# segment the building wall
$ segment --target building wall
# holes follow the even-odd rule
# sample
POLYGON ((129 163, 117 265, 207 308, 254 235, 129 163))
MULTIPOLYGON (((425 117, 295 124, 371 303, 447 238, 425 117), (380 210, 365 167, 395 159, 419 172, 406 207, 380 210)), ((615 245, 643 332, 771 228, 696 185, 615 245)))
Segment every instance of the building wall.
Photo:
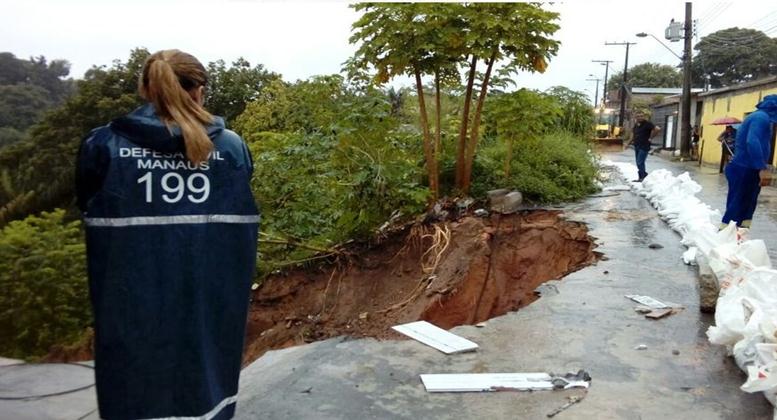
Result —
POLYGON ((672 133, 670 133, 672 139, 669 148, 673 148, 677 147, 676 142, 677 135, 678 117, 679 115, 677 102, 672 104, 659 106, 654 106, 652 109, 651 121, 656 125, 660 126, 662 130, 659 133, 653 143, 655 147, 665 148, 664 141, 664 137, 667 129, 666 124, 666 117, 670 115, 674 117, 674 128, 672 133))
POLYGON ((726 126, 713 125, 709 124, 715 119, 727 116, 743 120, 746 114, 755 110, 755 105, 765 96, 771 94, 777 94, 777 83, 772 83, 738 91, 731 91, 716 95, 703 96, 703 108, 701 122, 701 135, 700 146, 703 163, 711 165, 719 165, 722 153, 721 144, 716 140, 720 133, 724 130, 726 126))

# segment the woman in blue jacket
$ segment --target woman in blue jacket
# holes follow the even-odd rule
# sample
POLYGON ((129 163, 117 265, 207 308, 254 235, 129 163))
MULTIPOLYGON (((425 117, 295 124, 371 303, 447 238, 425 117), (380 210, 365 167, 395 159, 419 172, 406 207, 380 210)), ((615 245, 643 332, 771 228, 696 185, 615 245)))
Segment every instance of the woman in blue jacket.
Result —
POLYGON ((206 70, 195 57, 177 50, 163 50, 148 57, 139 80, 139 91, 148 104, 91 132, 80 148, 77 167, 77 195, 86 228, 89 283, 95 321, 95 365, 98 402, 101 419, 201 418, 226 420, 234 415, 250 287, 254 276, 259 214, 249 186, 253 161, 240 137, 225 128, 223 120, 208 113, 203 107, 204 90, 207 84, 206 70))
POLYGON ((741 227, 750 227, 761 186, 760 171, 766 169, 771 162, 767 162, 771 153, 771 142, 773 135, 773 124, 777 123, 777 95, 769 95, 756 105, 757 110, 746 117, 737 131, 735 147, 736 152, 731 162, 724 168, 729 187, 726 205, 726 211, 722 220, 724 226, 733 220, 741 227))

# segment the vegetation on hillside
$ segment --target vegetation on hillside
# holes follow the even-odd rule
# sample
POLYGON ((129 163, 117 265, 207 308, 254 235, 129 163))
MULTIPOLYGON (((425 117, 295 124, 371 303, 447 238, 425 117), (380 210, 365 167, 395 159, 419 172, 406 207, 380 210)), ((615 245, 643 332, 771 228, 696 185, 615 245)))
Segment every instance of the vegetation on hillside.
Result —
MULTIPOLYGON (((595 190, 596 163, 585 139, 591 134, 592 112, 584 94, 560 86, 541 92, 525 89, 510 90, 510 77, 518 71, 543 71, 559 46, 550 36, 557 30, 556 16, 534 4, 414 4, 410 5, 366 4, 356 7, 376 20, 361 19, 354 24, 354 42, 359 43, 359 52, 348 62, 348 76, 322 75, 291 82, 257 64, 240 59, 228 66, 222 60, 209 64, 210 80, 205 106, 216 115, 225 115, 228 124, 246 140, 256 165, 251 187, 262 210, 258 281, 267 274, 286 267, 335 255, 349 242, 370 240, 386 224, 418 220, 436 198, 471 195, 480 200, 489 188, 517 188, 532 202, 553 202, 577 199, 595 190), (383 85, 391 76, 402 74, 419 75, 414 89, 386 89, 383 85)), ((0 150, 0 258, 2 287, 13 292, 3 295, 1 355, 33 358, 44 354, 51 345, 77 342, 90 321, 82 233, 74 207, 73 164, 78 145, 90 130, 132 110, 142 102, 136 92, 138 73, 149 52, 136 48, 126 62, 116 61, 109 67, 95 67, 74 84, 74 91, 28 130, 22 139, 0 150)))

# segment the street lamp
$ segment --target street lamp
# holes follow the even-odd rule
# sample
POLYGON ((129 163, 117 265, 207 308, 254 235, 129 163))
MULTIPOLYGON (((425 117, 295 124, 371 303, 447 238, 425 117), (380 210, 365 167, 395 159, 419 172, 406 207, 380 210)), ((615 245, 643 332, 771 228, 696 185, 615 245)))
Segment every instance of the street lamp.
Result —
POLYGON ((625 104, 627 97, 628 70, 628 65, 629 49, 630 45, 636 45, 636 42, 605 42, 605 45, 626 45, 626 51, 624 64, 623 79, 622 79, 619 97, 620 104, 620 108, 618 120, 619 120, 618 125, 622 131, 624 127, 625 104))
POLYGON ((602 79, 596 78, 596 76, 592 74, 587 75, 591 78, 585 80, 590 81, 596 81, 596 86, 595 95, 594 106, 598 108, 598 101, 599 81, 602 79))
POLYGON ((677 54, 669 47, 665 44, 658 38, 651 34, 643 32, 641 32, 636 34, 637 37, 644 38, 648 36, 652 37, 676 57, 681 60, 684 60, 682 59, 684 58, 677 54))
MULTIPOLYGON (((682 26, 684 43, 683 56, 681 57, 675 53, 655 36, 651 35, 657 41, 674 55, 682 60, 683 66, 683 74, 680 131, 680 146, 682 157, 688 157, 690 152, 690 145, 691 129, 690 125, 691 97, 691 64, 692 54, 691 50, 692 36, 692 2, 685 2, 685 22, 682 26)), ((643 32, 636 35, 640 38, 649 35, 643 32)), ((671 33, 672 26, 666 32, 671 33)))
POLYGON ((605 108, 607 104, 607 97, 608 93, 607 86, 608 80, 609 64, 613 62, 612 60, 590 60, 593 62, 597 62, 606 67, 605 70, 603 90, 603 100, 602 104, 605 108))

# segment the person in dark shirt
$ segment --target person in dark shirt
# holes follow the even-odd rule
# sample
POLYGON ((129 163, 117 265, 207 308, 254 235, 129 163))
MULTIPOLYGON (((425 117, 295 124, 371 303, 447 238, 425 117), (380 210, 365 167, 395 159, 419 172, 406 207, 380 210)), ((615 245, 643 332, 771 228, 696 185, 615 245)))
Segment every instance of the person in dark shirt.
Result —
POLYGON ((635 116, 636 120, 633 130, 633 137, 631 143, 633 143, 635 149, 636 163, 638 170, 638 179, 633 182, 642 182, 647 175, 645 164, 646 159, 651 147, 651 140, 658 132, 660 128, 647 119, 644 112, 637 112, 635 116))
POLYGON ((727 125, 724 131, 719 135, 718 140, 721 143, 722 153, 719 171, 722 174, 725 166, 730 162, 734 152, 737 133, 737 130, 732 127, 731 125, 727 125))

